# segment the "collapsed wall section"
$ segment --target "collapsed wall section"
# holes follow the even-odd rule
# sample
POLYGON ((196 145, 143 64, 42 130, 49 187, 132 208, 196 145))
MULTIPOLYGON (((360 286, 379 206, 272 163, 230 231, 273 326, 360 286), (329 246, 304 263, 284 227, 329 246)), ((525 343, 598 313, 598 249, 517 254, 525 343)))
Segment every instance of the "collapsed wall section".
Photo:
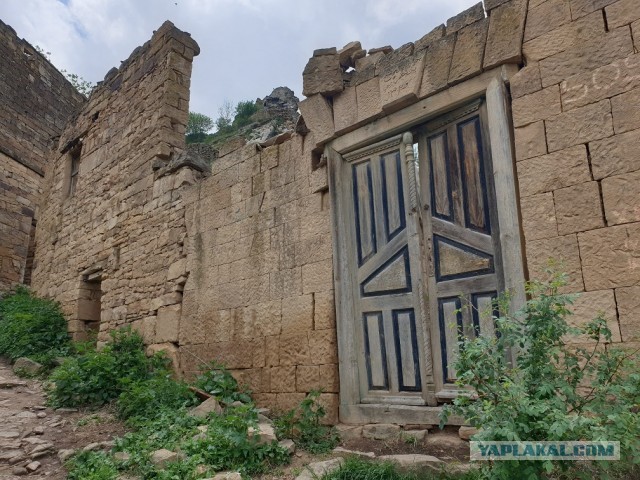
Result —
POLYGON ((106 339, 109 330, 127 324, 140 324, 143 318, 154 319, 163 309, 178 308, 182 300, 182 287, 185 281, 183 240, 185 236, 184 205, 179 187, 195 182, 201 171, 184 153, 192 59, 200 52, 197 43, 166 21, 145 45, 137 48, 119 69, 112 69, 91 95, 89 103, 63 133, 47 174, 41 218, 37 231, 38 248, 35 261, 33 282, 36 293, 59 300, 69 321, 69 330, 77 337, 83 337, 89 329, 99 329, 99 339, 106 339))
POLYGON ((321 399, 327 406, 330 420, 337 421, 338 378, 331 238, 326 166, 312 171, 311 149, 315 144, 312 133, 304 137, 294 134, 289 140, 265 148, 247 145, 220 157, 212 164, 212 175, 185 194, 188 246, 187 269, 190 273, 185 287, 179 331, 171 329, 158 319, 158 329, 163 331, 167 341, 180 341, 181 370, 188 376, 194 374, 203 363, 214 360, 223 362, 241 382, 249 386, 258 404, 281 410, 292 408, 311 390, 323 388, 321 399))
POLYGON ((28 257, 33 253, 33 244, 30 240, 34 231, 37 206, 49 153, 68 120, 86 101, 59 71, 31 45, 18 37, 12 28, 0 21, 0 132, 0 234, 0 290, 7 288, 12 284, 29 280, 28 257))

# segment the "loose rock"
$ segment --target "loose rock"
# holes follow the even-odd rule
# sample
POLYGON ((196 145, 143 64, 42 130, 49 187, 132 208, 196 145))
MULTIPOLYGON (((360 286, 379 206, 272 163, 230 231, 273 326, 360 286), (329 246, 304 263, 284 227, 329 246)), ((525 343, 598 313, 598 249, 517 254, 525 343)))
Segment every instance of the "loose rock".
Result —
POLYGON ((288 451, 288 453, 292 455, 293 454, 295 453, 296 449, 295 443, 290 439, 285 439, 278 442, 279 446, 283 448, 288 451))
POLYGON ((40 468, 41 467, 41 463, 37 461, 34 461, 30 463, 24 468, 30 472, 34 472, 40 468))
POLYGON ((206 400, 199 405, 191 409, 189 413, 192 416, 200 418, 206 418, 211 412, 215 412, 217 414, 221 414, 223 410, 216 398, 213 397, 206 400))
POLYGON ((62 449, 58 451, 58 456, 59 460, 63 463, 68 459, 75 454, 75 450, 71 449, 62 449))
POLYGON ((162 449, 155 451, 151 454, 150 459, 153 464, 158 468, 162 468, 168 463, 174 461, 178 459, 177 453, 170 451, 166 449, 162 449))
POLYGON ((39 373, 43 369, 43 365, 30 359, 26 357, 20 357, 14 362, 13 369, 14 373, 19 374, 23 372, 29 375, 35 375, 39 373))
POLYGON ((400 431, 400 426, 393 424, 372 424, 363 426, 362 435, 365 439, 366 438, 378 440, 388 440, 397 437, 400 431))
POLYGON ((478 433, 478 429, 474 427, 468 426, 461 426, 458 432, 460 438, 467 441, 471 440, 471 437, 477 433, 478 433))
POLYGON ((297 480, 313 480, 321 477, 338 469, 344 462, 344 458, 340 457, 324 461, 312 463, 306 466, 304 471, 295 479, 297 480))

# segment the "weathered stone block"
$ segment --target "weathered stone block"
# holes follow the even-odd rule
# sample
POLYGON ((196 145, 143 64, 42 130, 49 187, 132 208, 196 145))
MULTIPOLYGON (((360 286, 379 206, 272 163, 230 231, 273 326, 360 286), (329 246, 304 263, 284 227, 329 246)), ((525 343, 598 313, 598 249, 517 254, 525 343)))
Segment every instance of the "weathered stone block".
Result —
POLYGON ((321 292, 333 289, 333 268, 331 259, 325 260, 302 266, 302 279, 303 293, 321 292))
POLYGON ((306 393, 278 393, 276 396, 275 405, 270 405, 275 411, 280 412, 285 412, 292 409, 296 408, 300 403, 306 397, 306 393))
POLYGON ((621 339, 625 342, 640 341, 640 286, 619 288, 615 290, 615 298, 617 303, 617 307, 619 315, 619 325, 621 333, 621 339))
POLYGON ((279 393, 292 392, 296 392, 296 367, 292 365, 288 366, 274 367, 269 369, 270 373, 270 391, 279 393))
POLYGON ((282 301, 282 334, 299 334, 313 330, 314 301, 312 293, 306 295, 284 298, 282 301))
POLYGON ((488 17, 483 19, 469 25, 458 31, 457 38, 451 62, 448 81, 450 84, 459 82, 478 74, 482 71, 483 54, 485 49, 489 22, 488 17))
MULTIPOLYGON (((582 327, 597 317, 602 315, 612 333, 612 342, 620 342, 621 340, 616 308, 616 303, 613 289, 605 290, 593 291, 581 293, 570 308, 574 315, 567 317, 568 323, 573 326, 582 327)), ((587 336, 582 336, 578 337, 571 337, 571 343, 590 343, 593 341, 587 336)))
POLYGON ((479 2, 466 10, 447 20, 446 29, 447 34, 451 34, 463 28, 468 25, 475 23, 485 18, 484 15, 484 10, 482 2, 479 2))
POLYGON ((433 29, 433 30, 426 34, 414 43, 414 50, 417 52, 422 50, 430 46, 434 42, 444 37, 446 33, 446 29, 444 24, 441 24, 433 29))
POLYGON ((569 0, 548 0, 538 6, 530 7, 528 12, 526 29, 524 33, 524 41, 528 41, 540 36, 570 22, 571 20, 571 13, 569 0))
POLYGON ((522 57, 522 39, 527 11, 527 2, 524 0, 513 0, 496 8, 491 12, 490 21, 484 58, 484 68, 487 69, 506 63, 521 63, 522 57))
POLYGON ((319 330, 335 328, 335 310, 334 293, 333 289, 328 291, 314 293, 315 300, 314 317, 314 325, 315 329, 319 330))
POLYGON ((158 308, 156 323, 156 343, 178 342, 181 313, 181 305, 171 305, 169 306, 158 308))
POLYGON ((640 262, 638 262, 638 253, 640 249, 640 222, 631 224, 609 227, 582 233, 578 235, 585 286, 587 290, 597 290, 637 285, 640 281, 640 262))
POLYGON ((316 364, 312 366, 297 366, 294 378, 295 376, 296 391, 301 392, 309 392, 320 388, 320 381, 319 368, 316 364))
POLYGON ((564 111, 599 101, 606 98, 610 98, 633 89, 640 87, 640 76, 638 72, 640 68, 640 54, 634 54, 594 70, 573 76, 562 82, 560 86, 563 106, 564 111))
POLYGON ((512 98, 518 98, 541 90, 542 88, 539 66, 537 62, 532 62, 523 68, 510 79, 510 86, 512 98))
POLYGON ((617 134, 640 128, 640 88, 635 89, 612 98, 611 103, 614 129, 617 134))
POLYGON ((448 83, 450 67, 456 41, 456 35, 448 35, 430 44, 425 53, 425 66, 420 88, 419 97, 423 98, 445 88, 448 83))
POLYGON ((630 24, 640 18, 640 9, 637 0, 621 0, 609 5, 605 8, 605 12, 609 29, 613 29, 625 25, 630 24))
POLYGON ((511 0, 484 0, 484 7, 486 11, 490 11, 503 4, 511 0))
POLYGON ((584 231, 602 227, 604 223, 598 183, 594 181, 580 184, 554 191, 554 195, 556 214, 558 225, 558 231, 560 235, 584 231))
POLYGON ((540 65, 541 77, 543 86, 553 85, 576 74, 581 74, 608 64, 613 60, 619 58, 624 58, 634 53, 633 44, 630 31, 626 29, 617 29, 600 35, 591 34, 582 44, 576 44, 564 51, 541 60, 540 65))
POLYGON ((579 292, 584 290, 580 253, 576 234, 527 242, 526 247, 527 264, 529 269, 529 275, 531 279, 546 280, 549 276, 544 272, 549 266, 551 260, 556 269, 568 275, 568 285, 561 290, 565 292, 579 292))
POLYGON ((416 101, 419 92, 422 74, 424 69, 424 52, 413 53, 413 45, 409 48, 403 47, 391 53, 381 60, 376 69, 379 73, 380 85, 380 95, 382 108, 387 111, 392 111, 403 107, 411 103, 416 101))
POLYGON ((176 373, 180 371, 180 354, 178 348, 175 344, 171 343, 165 343, 161 344, 154 344, 147 347, 145 352, 147 356, 151 356, 161 351, 170 362, 173 370, 176 373))
POLYGON ((632 172, 640 170, 640 157, 637 153, 640 149, 640 130, 635 130, 623 134, 617 135, 598 141, 592 142, 589 144, 591 156, 591 164, 593 175, 596 180, 615 175, 632 172))
POLYGON ((607 178, 602 181, 602 193, 604 205, 604 210, 608 225, 613 225, 640 221, 640 171, 614 176, 607 178))
POLYGON ((375 440, 391 440, 397 438, 400 434, 400 426, 393 424, 369 424, 363 426, 362 435, 363 438, 367 438, 375 440))
MULTIPOLYGON (((281 335, 279 341, 279 355, 280 365, 304 365, 310 363, 310 358, 309 342, 307 334, 299 334, 295 335, 281 335)), ((313 363, 318 363, 315 358, 313 363)))
POLYGON ((512 105, 512 110, 514 126, 517 127, 552 117, 561 113, 561 100, 559 86, 552 86, 544 89, 537 92, 514 99, 512 105))
POLYGON ((339 393, 339 378, 338 365, 334 364, 325 364, 319 366, 319 378, 320 386, 324 392, 331 393, 339 393))
POLYGON ((339 132, 357 123, 358 119, 358 109, 356 97, 356 87, 348 87, 341 93, 334 97, 333 108, 335 127, 336 132, 339 132))
POLYGON ((332 95, 340 92, 344 89, 343 84, 342 70, 337 53, 332 54, 317 56, 310 58, 303 72, 303 95, 310 97, 317 94, 328 95, 332 95))
POLYGON ((543 121, 539 121, 525 126, 514 129, 515 137, 516 160, 519 161, 546 154, 547 150, 546 135, 543 121))
POLYGON ((558 236, 558 231, 554 204, 553 195, 550 191, 549 193, 534 195, 522 198, 520 203, 524 234, 527 241, 558 236))
POLYGON ((572 16, 574 20, 588 14, 602 9, 608 5, 609 5, 619 0, 571 0, 572 16))
POLYGON ((318 94, 309 97, 299 103, 299 108, 303 118, 308 128, 314 133, 314 137, 317 143, 325 142, 334 136, 335 131, 333 117, 333 112, 332 108, 327 101, 322 95, 318 94))
POLYGON ((608 100, 603 101, 566 112, 545 121, 548 147, 550 152, 560 150, 575 145, 601 139, 613 135, 613 124, 610 104, 608 100))
POLYGON ((315 330, 309 334, 308 343, 309 341, 309 347, 310 359, 313 359, 313 363, 318 365, 327 364, 336 364, 338 360, 337 355, 337 351, 336 330, 315 330))
POLYGON ((517 162, 517 172, 521 196, 525 197, 539 193, 548 192, 576 184, 591 181, 586 146, 578 145, 561 151, 517 162))

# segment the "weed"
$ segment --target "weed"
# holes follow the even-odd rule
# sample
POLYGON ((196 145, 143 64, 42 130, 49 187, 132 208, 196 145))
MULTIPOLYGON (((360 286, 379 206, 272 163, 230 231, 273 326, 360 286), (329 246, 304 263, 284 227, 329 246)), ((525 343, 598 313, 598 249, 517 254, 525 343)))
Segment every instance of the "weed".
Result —
POLYGON ((222 363, 212 362, 210 364, 203 366, 204 372, 198 376, 195 382, 195 386, 214 396, 223 403, 230 404, 236 401, 240 401, 244 403, 251 403, 250 392, 240 388, 236 380, 228 370, 227 371, 222 363))
POLYGON ((69 480, 113 480, 117 477, 118 471, 112 458, 107 454, 103 452, 98 452, 91 451, 87 452, 81 452, 71 458, 66 464, 69 471, 67 478, 69 480))
POLYGON ((309 393, 296 409, 288 411, 274 422, 275 429, 279 438, 289 438, 293 440, 298 447, 311 453, 325 453, 332 450, 339 442, 339 436, 334 427, 321 424, 321 421, 326 415, 324 407, 318 401, 321 392, 314 391, 309 393))
POLYGON ((323 476, 321 480, 474 480, 478 479, 477 472, 473 471, 462 473, 435 472, 428 469, 423 469, 413 472, 401 472, 394 463, 386 462, 369 461, 353 457, 348 457, 340 468, 333 472, 323 476))

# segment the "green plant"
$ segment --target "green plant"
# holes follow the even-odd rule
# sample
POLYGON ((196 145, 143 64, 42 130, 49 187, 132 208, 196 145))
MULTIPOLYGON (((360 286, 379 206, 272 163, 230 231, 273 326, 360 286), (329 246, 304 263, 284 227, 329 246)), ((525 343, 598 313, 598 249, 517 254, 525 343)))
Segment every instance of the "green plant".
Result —
POLYGON ((146 421, 153 418, 161 413, 164 408, 177 409, 194 405, 196 401, 195 394, 189 390, 188 385, 183 382, 174 380, 169 374, 162 372, 149 379, 143 380, 131 384, 119 395, 116 406, 119 416, 124 419, 128 419, 129 424, 134 425, 142 421, 146 421))
POLYGON ((84 451, 72 457, 66 464, 69 473, 67 477, 68 480, 113 480, 117 478, 118 472, 115 463, 111 457, 104 452, 84 451))
POLYGON ((321 480, 474 480, 478 478, 477 472, 473 471, 462 473, 447 473, 446 471, 436 472, 429 469, 422 469, 419 471, 410 472, 400 471, 395 464, 388 462, 369 461, 353 457, 348 457, 340 468, 330 473, 323 476, 321 480))
POLYGON ((166 360, 162 356, 146 357, 141 336, 129 328, 111 331, 111 339, 101 351, 89 350, 83 355, 67 359, 61 366, 54 370, 50 378, 51 386, 48 392, 48 401, 52 407, 99 406, 116 398, 131 384, 148 379, 163 372, 168 372, 166 360))
POLYGON ((292 439, 298 447, 311 453, 325 453, 332 450, 339 442, 339 436, 335 428, 321 423, 326 414, 324 407, 319 403, 320 391, 311 391, 298 407, 287 412, 276 420, 274 424, 278 437, 292 439))
POLYGON ((241 389, 235 379, 228 370, 226 370, 223 364, 216 362, 213 362, 200 368, 204 371, 198 375, 194 384, 197 387, 214 396, 223 403, 228 404, 238 401, 245 403, 251 402, 250 393, 245 389, 241 389))
POLYGON ((57 303, 33 296, 26 287, 19 286, 10 294, 0 299, 0 355, 5 355, 12 360, 22 357, 28 357, 43 364, 47 367, 51 367, 55 357, 68 355, 73 351, 68 334, 66 322, 57 303))
MULTIPOLYGON (((480 430, 473 440, 539 441, 604 440, 621 441, 622 461, 615 466, 601 462, 519 461, 482 462, 484 477, 493 479, 586 478, 615 478, 615 471, 626 471, 625 475, 639 475, 637 451, 640 447, 640 418, 636 410, 640 402, 640 375, 637 369, 637 353, 629 353, 612 346, 610 329, 601 315, 584 326, 572 327, 567 323, 574 296, 560 294, 559 290, 566 282, 564 276, 556 275, 549 283, 531 282, 526 286, 530 299, 522 309, 514 314, 506 313, 495 321, 499 336, 483 336, 470 340, 461 340, 455 368, 459 372, 458 385, 472 387, 473 391, 459 396, 443 415, 442 422, 451 412, 461 416, 480 430), (589 339, 590 344, 574 345, 567 342, 571 336, 589 339), (509 352, 517 352, 515 363, 509 362, 509 352)), ((494 307, 508 313, 508 298, 502 297, 494 307)))

